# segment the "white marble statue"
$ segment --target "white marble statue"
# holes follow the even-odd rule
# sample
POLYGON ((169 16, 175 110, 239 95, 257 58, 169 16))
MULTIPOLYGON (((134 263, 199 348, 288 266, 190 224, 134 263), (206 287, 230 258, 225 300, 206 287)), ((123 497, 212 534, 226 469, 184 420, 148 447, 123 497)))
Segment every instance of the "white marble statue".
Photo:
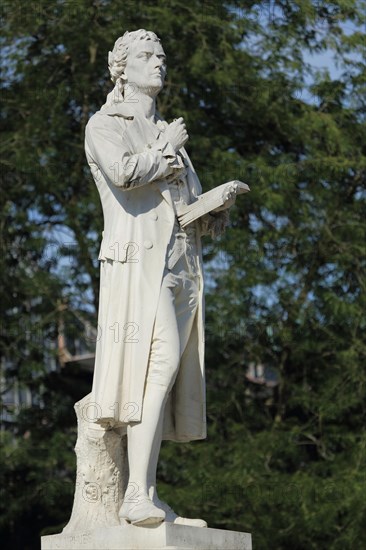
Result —
POLYGON ((163 88, 166 71, 166 59, 160 40, 154 33, 141 30, 127 32, 116 41, 113 51, 109 53, 109 70, 115 86, 102 109, 92 116, 86 128, 85 144, 87 159, 100 194, 104 216, 104 229, 99 258, 101 265, 99 320, 99 334, 91 399, 93 415, 90 429, 127 431, 129 482, 119 514, 120 520, 137 525, 155 524, 164 521, 199 527, 207 527, 204 520, 181 518, 165 503, 159 500, 156 489, 156 472, 159 452, 162 439, 184 442, 206 438, 204 359, 204 316, 201 235, 209 233, 214 236, 224 230, 228 220, 227 211, 205 215, 183 229, 178 222, 179 207, 197 200, 201 192, 201 185, 184 147, 188 137, 183 118, 179 118, 169 124, 160 117, 156 110, 156 97, 163 88))

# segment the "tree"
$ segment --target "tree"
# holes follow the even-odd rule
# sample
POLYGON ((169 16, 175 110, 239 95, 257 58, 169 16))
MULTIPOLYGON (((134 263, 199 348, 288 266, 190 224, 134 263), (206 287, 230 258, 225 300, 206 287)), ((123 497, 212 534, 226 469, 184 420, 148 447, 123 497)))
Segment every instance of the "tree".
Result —
POLYGON ((166 119, 184 116, 191 136, 188 149, 205 189, 237 177, 251 185, 251 193, 238 200, 229 230, 219 243, 205 242, 206 261, 209 268, 207 302, 207 362, 209 441, 184 445, 165 444, 161 463, 162 493, 183 512, 201 514, 214 526, 253 532, 255 548, 351 548, 360 543, 364 518, 365 372, 364 314, 365 260, 365 107, 364 44, 361 29, 364 1, 304 2, 187 2, 58 1, 4 2, 3 61, 4 199, 2 222, 5 244, 2 259, 5 332, 1 356, 12 359, 8 380, 31 386, 37 399, 31 409, 22 412, 13 430, 4 434, 4 453, 13 457, 2 469, 9 498, 17 504, 7 509, 3 530, 8 546, 37 547, 38 530, 65 524, 71 509, 74 430, 71 404, 89 390, 70 386, 65 375, 45 372, 43 346, 26 327, 37 317, 45 337, 53 334, 61 300, 91 316, 97 309, 98 287, 97 247, 103 219, 96 191, 82 152, 84 129, 89 116, 99 108, 111 88, 107 72, 107 52, 125 29, 150 28, 161 36, 168 59, 168 79, 158 107, 166 119), (249 363, 270 365, 277 373, 279 383, 273 391, 260 391, 244 376, 249 363), (335 80, 328 71, 313 72, 307 61, 309 54, 328 50, 337 57, 341 73, 335 80))

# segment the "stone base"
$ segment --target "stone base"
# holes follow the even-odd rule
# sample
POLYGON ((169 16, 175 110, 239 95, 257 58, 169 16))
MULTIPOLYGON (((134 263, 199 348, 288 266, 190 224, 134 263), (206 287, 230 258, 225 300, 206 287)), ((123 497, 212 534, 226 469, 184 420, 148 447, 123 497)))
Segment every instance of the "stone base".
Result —
POLYGON ((41 538, 41 550, 166 550, 252 550, 251 534, 246 533, 206 528, 187 527, 164 522, 158 526, 140 527, 127 524, 116 527, 104 527, 93 530, 71 534, 64 534, 45 536, 41 538))

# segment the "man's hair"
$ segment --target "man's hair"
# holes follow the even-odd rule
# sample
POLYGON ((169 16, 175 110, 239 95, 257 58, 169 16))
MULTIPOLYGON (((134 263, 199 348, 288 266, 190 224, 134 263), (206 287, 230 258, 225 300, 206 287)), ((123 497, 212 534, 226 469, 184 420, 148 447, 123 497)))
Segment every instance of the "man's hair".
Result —
POLYGON ((151 40, 156 42, 160 42, 160 40, 156 34, 150 31, 146 31, 145 29, 141 29, 131 32, 127 31, 120 37, 115 42, 113 50, 108 53, 108 63, 111 79, 116 85, 118 80, 120 83, 120 90, 123 91, 123 84, 120 80, 126 66, 129 46, 134 40, 151 40))

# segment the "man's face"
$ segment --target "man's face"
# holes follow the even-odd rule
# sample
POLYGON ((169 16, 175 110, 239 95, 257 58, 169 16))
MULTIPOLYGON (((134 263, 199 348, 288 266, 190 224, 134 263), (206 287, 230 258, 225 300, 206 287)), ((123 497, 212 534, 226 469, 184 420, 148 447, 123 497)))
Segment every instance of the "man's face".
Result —
POLYGON ((160 43, 149 40, 134 41, 130 44, 127 58, 127 62, 124 73, 128 83, 149 95, 156 96, 163 87, 166 72, 165 57, 164 51, 160 43))

